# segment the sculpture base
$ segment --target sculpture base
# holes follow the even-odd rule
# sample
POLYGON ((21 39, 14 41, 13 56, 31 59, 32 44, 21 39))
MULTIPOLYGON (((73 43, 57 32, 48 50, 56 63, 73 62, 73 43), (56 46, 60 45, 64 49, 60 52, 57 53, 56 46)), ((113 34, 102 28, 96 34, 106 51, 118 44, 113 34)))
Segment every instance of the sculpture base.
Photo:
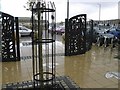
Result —
MULTIPOLYGON (((43 88, 47 90, 47 89, 51 89, 64 90, 64 88, 74 89, 75 88, 78 90, 80 90, 80 87, 75 84, 76 83, 72 81, 69 77, 63 76, 58 76, 60 77, 56 77, 56 83, 52 85, 48 85, 50 84, 46 85, 48 84, 44 85, 45 86, 41 87, 40 83, 38 86, 34 87, 33 88, 33 84, 34 82, 32 80, 30 81, 19 82, 15 83, 11 83, 3 85, 2 88, 3 90, 10 89, 20 89, 25 90, 23 89, 27 90, 25 89, 33 90, 34 88, 43 88)), ((37 83, 36 81, 35 83, 37 83)))

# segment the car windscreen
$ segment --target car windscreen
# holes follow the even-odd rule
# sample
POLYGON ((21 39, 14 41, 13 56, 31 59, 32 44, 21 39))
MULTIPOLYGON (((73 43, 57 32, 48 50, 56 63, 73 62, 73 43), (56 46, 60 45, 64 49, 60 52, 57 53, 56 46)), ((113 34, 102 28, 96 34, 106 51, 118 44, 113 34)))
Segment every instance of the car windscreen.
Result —
POLYGON ((23 27, 19 27, 20 30, 29 30, 27 28, 23 27))

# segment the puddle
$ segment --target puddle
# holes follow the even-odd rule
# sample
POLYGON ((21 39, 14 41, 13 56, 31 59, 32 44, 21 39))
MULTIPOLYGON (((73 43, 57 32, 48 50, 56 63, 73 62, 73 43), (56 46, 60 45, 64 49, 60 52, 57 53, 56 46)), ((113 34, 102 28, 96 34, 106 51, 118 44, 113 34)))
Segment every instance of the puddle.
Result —
POLYGON ((106 78, 113 78, 120 79, 120 73, 116 72, 107 72, 105 75, 106 78))

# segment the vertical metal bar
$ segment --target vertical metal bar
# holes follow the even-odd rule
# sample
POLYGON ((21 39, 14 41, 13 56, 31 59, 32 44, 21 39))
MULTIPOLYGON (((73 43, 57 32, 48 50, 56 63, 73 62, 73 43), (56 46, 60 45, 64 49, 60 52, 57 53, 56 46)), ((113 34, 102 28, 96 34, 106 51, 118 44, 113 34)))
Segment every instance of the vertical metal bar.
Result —
POLYGON ((68 49, 69 51, 68 47, 69 49, 69 45, 68 42, 69 44, 68 39, 68 28, 69 30, 68 23, 69 23, 67 18, 66 20, 65 18, 65 56, 68 56, 69 52, 68 49))
MULTIPOLYGON (((35 72, 35 67, 34 64, 35 66, 34 55, 34 33, 33 28, 34 30, 34 24, 33 11, 33 5, 32 7, 32 61, 33 73, 33 80, 35 80, 35 76, 34 78, 35 72)), ((33 86, 35 89, 35 82, 33 82, 34 85, 33 86)))
MULTIPOLYGON (((3 41, 2 40, 2 36, 1 38, 2 34, 2 26, 3 28, 2 23, 1 21, 0 26, 0 41, 3 41)), ((2 52, 2 43, 0 42, 0 61, 2 60, 2 56, 1 58, 2 54, 1 56, 2 52)), ((0 20, 2 20, 2 12, 0 12, 0 20)), ((1 67, 1 69, 2 69, 2 68, 1 67)))
MULTIPOLYGON (((41 14, 40 27, 40 31, 41 35, 40 33, 41 37, 41 40, 40 41, 42 42, 40 46, 41 50, 41 66, 42 76, 42 80, 44 80, 43 77, 44 70, 43 69, 43 54, 42 50, 43 40, 44 36, 43 38, 43 29, 44 31, 43 22, 43 12, 40 12, 41 14)), ((42 9, 44 12, 43 7, 45 6, 42 6, 42 9)), ((43 0, 42 3, 43 5, 43 0)))
MULTIPOLYGON (((2 13, 2 39, 1 37, 2 41, 5 41, 4 40, 4 36, 3 35, 5 26, 4 28, 4 21, 3 23, 4 19, 4 13, 2 13)), ((4 61, 4 53, 3 55, 4 51, 3 47, 4 43, 2 42, 1 45, 2 43, 1 47, 2 45, 1 49, 2 49, 1 55, 2 53, 2 61, 4 61)))
MULTIPOLYGON (((54 16, 52 11, 51 16, 52 24, 52 41, 54 38, 53 34, 54 35, 56 33, 54 29, 54 16), (55 32, 55 33, 54 34, 54 32, 55 32)), ((53 68, 53 58, 54 60, 53 53, 54 53, 53 46, 53 41, 52 43, 52 48, 51 46, 52 50, 52 75, 54 73, 53 68)), ((51 7, 53 10, 52 2, 50 2, 51 7)), ((52 86, 53 84, 53 79, 52 81, 52 86)))
POLYGON ((84 48, 85 53, 87 49, 86 46, 86 29, 87 31, 86 23, 87 17, 86 19, 87 15, 85 13, 84 18, 85 22, 85 26, 84 31, 85 29, 84 34, 84 41, 85 39, 84 44, 84 45, 85 50, 84 48))
MULTIPOLYGON (((56 54, 55 56, 56 52, 56 42, 52 42, 54 43, 54 75, 56 75, 56 54)), ((55 11, 55 12, 53 12, 55 20, 54 18, 54 28, 56 31, 56 9, 54 2, 53 3, 53 8, 55 11)), ((56 40, 56 35, 55 33, 54 40, 56 40)), ((55 77, 54 76, 54 78, 55 78, 55 77)))
POLYGON ((91 20, 91 44, 92 46, 93 38, 93 20, 91 20))
MULTIPOLYGON (((55 60, 55 42, 52 42, 52 74, 55 75, 55 63, 56 65, 55 60)), ((53 24, 52 29, 52 40, 55 40, 56 38, 56 32, 55 27, 56 27, 55 20, 55 14, 56 13, 52 12, 52 18, 51 16, 52 20, 52 26, 53 24), (53 33, 53 29, 54 31, 55 33, 53 33)), ((51 3, 50 1, 52 9, 54 10, 54 3, 51 3)), ((53 85, 55 80, 55 76, 53 76, 54 80, 52 80, 52 85, 53 85)))
MULTIPOLYGON (((47 12, 47 16, 48 22, 47 26, 48 28, 48 39, 49 37, 49 32, 50 34, 49 29, 49 25, 50 27, 49 22, 50 24, 49 17, 49 12, 47 12)), ((48 1, 47 8, 49 8, 49 3, 48 1)))
MULTIPOLYGON (((54 24, 54 20, 53 22, 54 19, 53 12, 51 16, 52 22, 52 41, 53 39, 53 34, 54 24)), ((52 75, 53 73, 53 42, 52 44, 52 75)), ((52 8, 52 3, 50 1, 51 6, 52 8)), ((53 82, 52 83, 53 85, 53 82)))
POLYGON ((15 39, 16 37, 17 49, 17 60, 20 61, 20 47, 19 34, 19 26, 18 17, 15 17, 16 30, 16 35, 15 39))
POLYGON ((67 19, 69 19, 69 0, 67 0, 67 19))
MULTIPOLYGON (((47 36, 47 13, 45 11, 45 25, 44 23, 45 27, 45 39, 49 38, 47 36)), ((45 4, 45 9, 46 7, 46 2, 45 4)))
MULTIPOLYGON (((35 56, 34 62, 35 70, 35 74, 37 74, 38 70, 38 64, 39 66, 38 61, 38 49, 37 42, 34 46, 34 58, 35 56)), ((38 37, 37 33, 38 35, 37 28, 37 23, 36 25, 37 21, 36 19, 34 23, 35 27, 34 25, 35 30, 34 37, 34 41, 37 41, 38 37)), ((37 81, 37 85, 38 87, 38 83, 37 81)), ((37 77, 36 77, 37 79, 39 78, 37 77)))
MULTIPOLYGON (((43 66, 42 53, 42 43, 39 43, 38 46, 38 50, 39 64, 39 70, 40 76, 40 80, 43 80, 43 66)), ((41 18, 41 12, 40 7, 41 3, 39 1, 38 4, 38 8, 37 6, 38 10, 38 41, 41 42, 42 42, 42 31, 41 18)), ((41 82, 41 84, 42 84, 42 83, 41 82)))
MULTIPOLYGON (((46 72, 48 72, 48 66, 49 68, 48 59, 49 61, 48 54, 49 54, 48 51, 49 50, 48 47, 49 46, 46 42, 45 45, 45 51, 46 55, 45 53, 46 57, 46 63, 45 61, 46 67, 46 72)), ((47 13, 45 11, 45 39, 48 39, 47 32, 47 13)), ((47 73, 46 78, 47 80, 49 77, 47 73)), ((45 9, 46 7, 46 1, 45 3, 45 9)))
MULTIPOLYGON (((120 59, 120 35, 118 39, 117 37, 118 49, 118 59, 120 59)), ((118 24, 118 28, 120 28, 120 19, 119 17, 118 24)), ((115 45, 117 43, 115 42, 116 40, 115 38, 115 41, 114 42, 113 40, 113 45, 115 45)), ((119 9, 120 9, 120 0, 119 2, 119 9)), ((120 69, 118 69, 118 72, 120 72, 120 69)), ((119 10, 119 14, 120 14, 120 10, 119 10)), ((118 16, 120 17, 120 15, 118 16)), ((119 63, 119 65, 120 65, 120 64, 119 63)))
MULTIPOLYGON (((48 59, 46 67, 47 65, 48 67, 47 72, 49 72, 49 58, 50 60, 49 53, 49 44, 48 47, 48 59)), ((49 11, 48 13, 48 30, 49 28, 49 11)), ((48 38, 50 38, 49 35, 49 29, 48 32, 48 38)), ((49 2, 48 4, 48 9, 49 7, 49 2)), ((49 79, 49 74, 48 77, 49 79)))
MULTIPOLYGON (((52 42, 54 43, 54 68, 53 66, 54 70, 54 83, 56 83, 56 78, 55 80, 56 74, 56 42, 52 42)), ((54 18, 54 25, 55 23, 54 27, 55 31, 56 29, 56 8, 54 2, 53 3, 53 8, 55 11, 54 12, 54 16, 55 20, 54 18)), ((55 36, 54 40, 56 40, 56 33, 55 36)))
MULTIPOLYGON (((9 17, 9 20, 7 20, 7 22, 6 22, 9 28, 10 31, 10 27, 12 27, 12 36, 11 36, 12 42, 14 43, 12 45, 13 45, 13 52, 12 53, 14 54, 12 55, 13 57, 7 58, 10 59, 11 58, 12 61, 14 61, 15 60, 16 61, 15 35, 14 35, 14 17, 9 15, 7 16, 9 17), (11 24, 9 25, 9 22, 8 21, 11 20, 11 24), (14 60, 12 60, 12 59, 14 59, 14 60), (15 57, 13 58, 13 57, 15 57)), ((11 50, 8 48, 8 50, 11 50)), ((10 47, 8 46, 8 47, 10 47)), ((9 39, 10 40, 10 39, 9 39)), ((10 52, 10 51, 9 51, 10 52)), ((9 54, 9 53, 8 54, 9 54)), ((10 56, 10 55, 9 55, 10 56)))

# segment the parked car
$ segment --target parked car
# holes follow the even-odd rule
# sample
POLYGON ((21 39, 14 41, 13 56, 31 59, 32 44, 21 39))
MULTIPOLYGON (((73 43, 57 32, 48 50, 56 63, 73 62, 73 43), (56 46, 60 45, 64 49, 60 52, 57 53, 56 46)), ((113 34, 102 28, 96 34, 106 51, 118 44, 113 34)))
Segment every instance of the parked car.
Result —
POLYGON ((114 35, 107 33, 105 34, 101 34, 101 35, 97 37, 97 44, 98 42, 99 46, 102 46, 104 43, 105 46, 109 46, 109 44, 115 44, 116 43, 116 39, 114 35))
MULTIPOLYGON (((20 26, 19 27, 19 32, 21 36, 31 36, 32 32, 32 30, 27 28, 28 27, 20 26)), ((16 28, 15 31, 16 33, 16 28)))
POLYGON ((120 31, 110 31, 109 33, 114 35, 115 36, 119 39, 120 39, 120 31))
MULTIPOLYGON (((65 27, 61 26, 62 27, 56 27, 56 29, 53 29, 53 33, 56 34, 60 34, 61 36, 64 32, 65 34, 65 27)), ((49 31, 50 34, 52 32, 52 28, 50 26, 49 31)))
POLYGON ((107 33, 112 34, 119 39, 120 39, 120 28, 115 27, 111 27, 111 28, 107 30, 107 33))
POLYGON ((49 26, 48 32, 51 33, 52 33, 52 30, 54 34, 56 31, 54 28, 51 27, 53 26, 49 26))
POLYGON ((63 35, 61 34, 65 33, 65 27, 58 27, 56 30, 56 34, 58 34, 63 35))
POLYGON ((19 32, 21 35, 22 36, 28 35, 31 36, 32 34, 32 30, 22 26, 19 26, 19 32))

